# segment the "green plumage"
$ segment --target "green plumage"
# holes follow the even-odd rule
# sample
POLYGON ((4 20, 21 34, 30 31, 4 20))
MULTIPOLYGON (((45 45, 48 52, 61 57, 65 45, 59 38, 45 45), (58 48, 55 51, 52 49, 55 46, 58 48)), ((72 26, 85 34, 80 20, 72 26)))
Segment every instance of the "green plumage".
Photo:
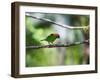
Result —
POLYGON ((60 38, 59 34, 49 34, 51 35, 47 36, 48 37, 40 41, 46 41, 50 44, 54 44, 52 43, 58 38, 60 38))

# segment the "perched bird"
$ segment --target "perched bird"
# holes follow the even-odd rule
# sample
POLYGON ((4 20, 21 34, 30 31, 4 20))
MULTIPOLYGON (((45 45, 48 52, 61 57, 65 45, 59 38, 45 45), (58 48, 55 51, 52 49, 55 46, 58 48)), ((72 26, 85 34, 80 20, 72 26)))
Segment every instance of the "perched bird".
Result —
POLYGON ((44 39, 40 41, 46 41, 50 44, 54 44, 52 43, 58 38, 60 38, 60 35, 56 33, 53 33, 51 34, 44 39))

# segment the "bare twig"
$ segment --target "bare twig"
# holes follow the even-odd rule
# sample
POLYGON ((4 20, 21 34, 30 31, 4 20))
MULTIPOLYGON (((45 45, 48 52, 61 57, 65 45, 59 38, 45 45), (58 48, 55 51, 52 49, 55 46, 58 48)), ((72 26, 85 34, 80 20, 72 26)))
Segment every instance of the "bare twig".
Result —
POLYGON ((68 47, 77 45, 87 43, 89 43, 89 40, 86 40, 82 42, 77 42, 70 44, 56 44, 50 45, 46 45, 34 46, 36 45, 30 46, 26 46, 26 49, 35 49, 46 48, 50 48, 63 47, 68 47))
POLYGON ((78 27, 66 25, 55 22, 49 19, 42 18, 31 15, 30 14, 26 14, 26 16, 39 20, 40 20, 52 23, 53 24, 57 25, 64 28, 73 29, 80 29, 90 27, 88 26, 76 26, 78 27))

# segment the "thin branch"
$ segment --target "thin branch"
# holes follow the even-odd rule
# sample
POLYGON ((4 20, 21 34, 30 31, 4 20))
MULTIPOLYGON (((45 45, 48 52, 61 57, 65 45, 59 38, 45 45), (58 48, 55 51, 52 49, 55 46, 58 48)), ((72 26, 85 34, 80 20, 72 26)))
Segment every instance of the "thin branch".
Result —
POLYGON ((89 40, 86 40, 82 42, 77 42, 70 44, 56 44, 50 45, 46 45, 34 46, 36 45, 32 46, 26 46, 26 49, 35 49, 46 48, 50 48, 63 47, 68 47, 77 45, 87 43, 89 43, 89 40))
POLYGON ((25 15, 27 16, 35 19, 44 21, 49 22, 53 24, 57 25, 64 28, 73 29, 78 29, 87 28, 89 26, 76 26, 78 27, 66 25, 62 24, 60 24, 49 19, 42 18, 38 17, 28 14, 25 15))

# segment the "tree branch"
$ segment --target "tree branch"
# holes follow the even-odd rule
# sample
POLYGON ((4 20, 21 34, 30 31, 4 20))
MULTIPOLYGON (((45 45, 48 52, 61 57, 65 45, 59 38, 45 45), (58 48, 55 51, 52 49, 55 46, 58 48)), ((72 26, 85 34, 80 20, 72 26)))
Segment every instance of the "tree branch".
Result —
POLYGON ((45 21, 59 26, 64 28, 73 29, 78 29, 87 28, 89 26, 76 26, 78 27, 65 25, 64 24, 60 24, 49 19, 42 18, 38 17, 28 14, 26 14, 26 16, 39 20, 45 21))
POLYGON ((46 48, 50 48, 63 47, 68 47, 77 45, 87 43, 89 43, 89 40, 86 40, 82 42, 77 42, 70 44, 56 44, 50 45, 46 45, 34 46, 36 45, 32 46, 26 46, 26 49, 35 49, 46 48))

